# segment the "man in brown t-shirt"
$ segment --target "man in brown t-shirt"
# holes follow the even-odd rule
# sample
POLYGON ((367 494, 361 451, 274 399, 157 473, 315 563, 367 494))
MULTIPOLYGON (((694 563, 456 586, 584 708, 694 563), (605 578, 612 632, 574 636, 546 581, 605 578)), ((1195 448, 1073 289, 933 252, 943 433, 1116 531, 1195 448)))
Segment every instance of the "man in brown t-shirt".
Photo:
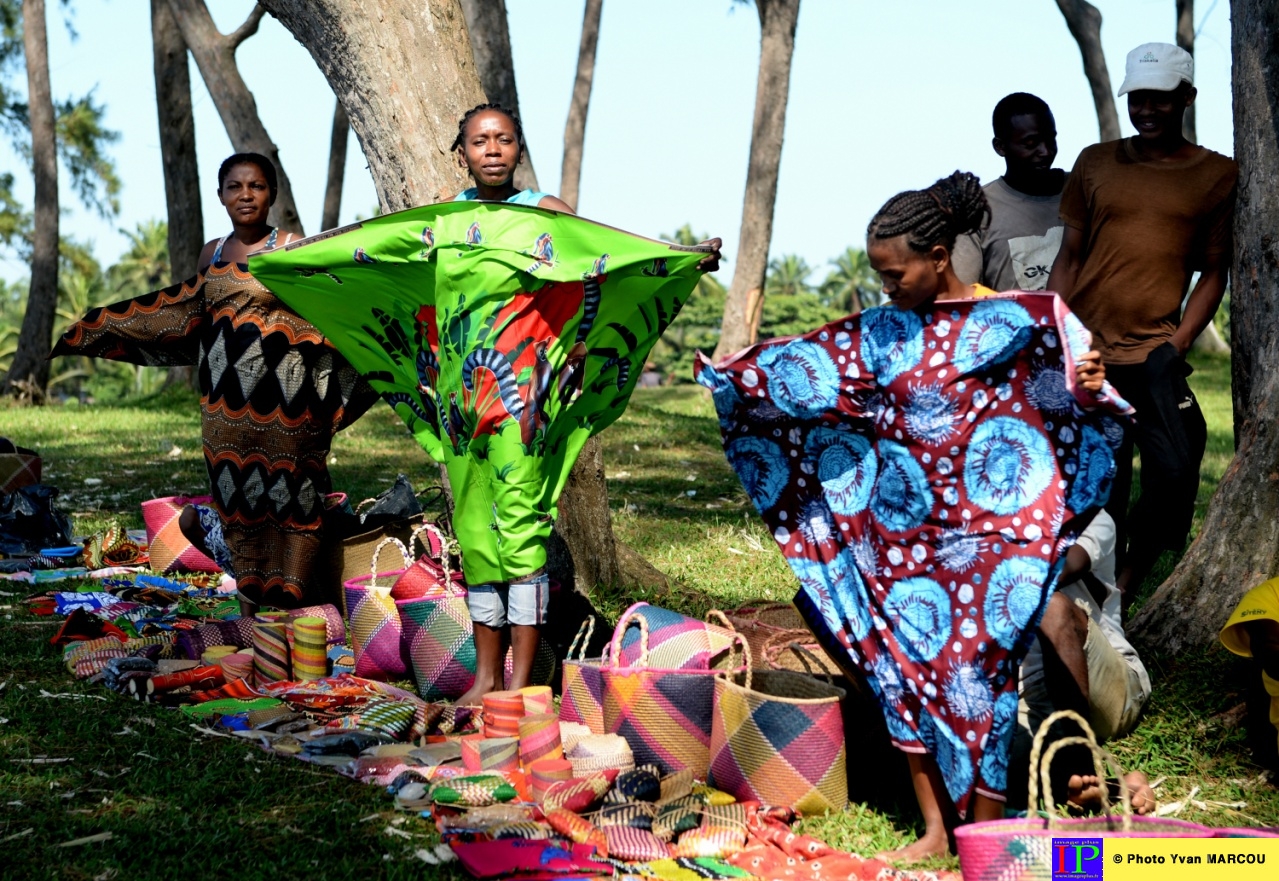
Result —
POLYGON ((1119 586, 1126 606, 1163 550, 1181 551, 1189 533, 1206 439, 1206 423, 1186 380, 1190 370, 1183 356, 1217 311, 1225 289, 1232 252, 1231 229, 1238 166, 1231 159, 1191 143, 1182 136, 1182 117, 1195 98, 1192 57, 1174 45, 1156 43, 1140 46, 1128 55, 1127 74, 1119 95, 1127 94, 1130 120, 1138 133, 1135 137, 1094 145, 1081 152, 1063 192, 1060 210, 1066 228, 1047 288, 1059 292, 1092 333, 1110 380, 1136 408, 1135 429, 1117 458, 1118 472, 1107 508, 1119 526, 1121 552, 1119 586), (1133 441, 1142 456, 1141 494, 1128 517, 1133 441), (1195 271, 1201 274, 1182 312, 1182 302, 1195 271))

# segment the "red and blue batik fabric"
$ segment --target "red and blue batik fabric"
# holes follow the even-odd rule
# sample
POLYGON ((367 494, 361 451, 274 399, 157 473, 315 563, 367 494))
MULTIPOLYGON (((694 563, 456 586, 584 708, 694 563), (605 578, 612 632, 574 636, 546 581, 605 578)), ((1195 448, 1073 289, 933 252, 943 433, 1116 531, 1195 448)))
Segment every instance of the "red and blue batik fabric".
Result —
POLYGON ((1106 501, 1114 469, 1113 453, 1131 409, 1109 386, 1095 395, 1075 385, 1076 358, 1090 348, 1090 334, 1055 294, 1018 294, 994 298, 937 302, 924 311, 877 307, 798 337, 766 341, 713 366, 699 357, 697 380, 713 390, 727 455, 802 585, 795 603, 834 656, 864 675, 881 702, 893 741, 902 750, 935 756, 951 799, 963 815, 974 791, 1002 800, 1017 702, 1014 672, 1054 585, 1061 558, 1089 515, 1106 501))

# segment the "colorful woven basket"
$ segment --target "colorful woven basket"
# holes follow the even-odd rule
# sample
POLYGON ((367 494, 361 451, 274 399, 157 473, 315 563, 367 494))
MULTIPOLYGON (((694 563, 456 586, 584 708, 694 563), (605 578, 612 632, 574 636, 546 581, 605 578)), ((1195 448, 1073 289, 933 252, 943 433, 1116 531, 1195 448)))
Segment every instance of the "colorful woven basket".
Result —
MULTIPOLYGON (((448 554, 443 552, 438 565, 441 577, 421 575, 412 590, 402 592, 397 602, 406 648, 420 695, 427 701, 454 699, 465 693, 474 682, 477 658, 465 584, 456 580, 450 570, 448 554)), ((425 554, 419 561, 410 563, 393 588, 391 594, 416 573, 425 573, 422 562, 429 559, 425 554)), ((414 534, 427 529, 439 534, 431 524, 422 524, 414 534)))
MULTIPOLYGON (((709 769, 712 711, 717 671, 711 669, 661 668, 651 666, 647 649, 648 619, 642 610, 648 604, 640 603, 628 609, 617 625, 611 645, 608 663, 602 668, 603 692, 603 721, 605 731, 622 735, 629 743, 637 763, 654 765, 665 775, 689 768, 697 777, 704 777, 709 769), (623 636, 632 624, 638 625, 640 650, 633 664, 624 663, 622 655, 623 636)), ((745 658, 746 643, 740 636, 728 631, 745 658)))
MULTIPOLYGON (((746 670, 740 674, 722 674, 715 682, 708 783, 744 801, 756 800, 772 806, 789 807, 806 816, 841 809, 848 801, 844 728, 840 703, 846 693, 841 689, 803 674, 782 670, 752 670, 748 653, 746 670)), ((793 648, 803 651, 795 642, 793 648)))
POLYGON ((603 684, 602 675, 603 659, 586 659, 585 654, 593 633, 596 621, 595 615, 591 615, 584 621, 570 646, 566 657, 562 664, 562 696, 560 708, 560 721, 585 724, 593 733, 600 734, 604 732, 603 721, 603 684))
MULTIPOLYGON (((632 606, 628 613, 644 620, 648 634, 648 666, 664 669, 706 670, 721 665, 734 642, 735 632, 727 621, 721 626, 698 620, 667 609, 640 602, 632 606)), ((634 665, 642 653, 638 630, 626 630, 622 636, 620 659, 624 665, 634 665)))
POLYGON ((344 586, 357 676, 382 681, 403 676, 409 669, 407 646, 404 641, 401 619, 395 600, 390 595, 391 585, 411 562, 407 549, 397 538, 383 538, 376 547, 371 557, 369 574, 347 580, 344 586), (380 552, 388 545, 395 545, 403 555, 404 564, 400 569, 379 572, 380 552))
POLYGON ((172 496, 143 501, 141 507, 147 535, 151 568, 162 573, 178 572, 221 572, 215 562, 195 548, 181 531, 179 522, 182 509, 188 504, 211 505, 213 500, 211 496, 197 497, 172 496))
POLYGON ((1058 749, 1077 745, 1092 749, 1097 775, 1105 780, 1107 766, 1119 782, 1123 812, 1118 816, 1112 815, 1106 787, 1102 787, 1103 816, 1062 819, 1056 814, 1050 795, 1044 802, 1044 818, 1007 819, 975 823, 959 827, 955 833, 962 874, 966 881, 993 879, 1016 881, 1053 878, 1052 841, 1054 837, 1127 838, 1212 838, 1212 830, 1198 824, 1167 818, 1133 815, 1129 790, 1114 757, 1097 745, 1095 736, 1087 721, 1073 711, 1059 711, 1049 716, 1040 727, 1032 746, 1028 804, 1032 812, 1039 810, 1041 786, 1044 793, 1051 794, 1050 767, 1058 749), (1071 719, 1085 731, 1086 736, 1060 738, 1044 751, 1044 740, 1053 724, 1060 719, 1071 719))

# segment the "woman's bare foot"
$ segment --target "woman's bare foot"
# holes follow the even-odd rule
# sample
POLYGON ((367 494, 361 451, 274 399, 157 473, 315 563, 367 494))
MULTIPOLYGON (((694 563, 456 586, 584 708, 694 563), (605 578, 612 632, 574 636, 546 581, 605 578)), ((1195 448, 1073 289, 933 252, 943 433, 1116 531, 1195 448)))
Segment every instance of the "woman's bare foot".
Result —
POLYGON ((926 832, 924 836, 907 846, 890 851, 884 851, 877 854, 875 858, 891 863, 908 864, 918 862, 936 856, 943 856, 949 854, 950 846, 944 829, 939 832, 926 832))
MULTIPOLYGON (((1072 775, 1068 781, 1067 787, 1069 803, 1086 811, 1093 812, 1101 809, 1101 785, 1098 777, 1094 775, 1072 775)), ((1133 812, 1139 815, 1146 815, 1152 813, 1156 805, 1156 800, 1145 773, 1138 771, 1134 771, 1125 775, 1124 779, 1128 784, 1133 812)))
POLYGON ((473 686, 456 701, 456 706, 463 707, 481 707, 484 695, 492 691, 499 690, 499 685, 489 681, 481 681, 478 676, 473 686))

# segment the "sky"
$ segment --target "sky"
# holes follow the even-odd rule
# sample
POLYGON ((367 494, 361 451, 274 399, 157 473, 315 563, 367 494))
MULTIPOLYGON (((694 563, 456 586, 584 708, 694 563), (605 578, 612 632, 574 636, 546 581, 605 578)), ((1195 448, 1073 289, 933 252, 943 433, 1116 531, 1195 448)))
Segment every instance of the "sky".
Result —
MULTIPOLYGON (((770 255, 799 254, 821 278, 844 247, 863 245, 866 223, 881 204, 899 190, 919 188, 960 168, 989 181, 1003 172, 1002 162, 991 150, 990 110, 1009 91, 1031 91, 1048 101, 1058 121, 1060 167, 1069 168, 1082 148, 1099 139, 1095 111, 1076 45, 1052 0, 803 0, 798 24, 770 255)), ((605 0, 586 132, 579 209, 581 215, 652 237, 684 226, 725 239, 722 281, 731 279, 747 169, 759 48, 759 24, 754 8, 725 0, 605 0)), ((121 136, 109 149, 123 184, 119 215, 105 220, 77 204, 64 179, 62 233, 89 244, 107 266, 129 247, 122 230, 166 214, 155 102, 148 3, 143 0, 73 0, 71 20, 78 37, 69 36, 60 4, 48 3, 51 77, 55 100, 90 92, 107 108, 105 124, 121 136)), ((309 54, 270 16, 238 52, 239 66, 291 179, 305 230, 319 232, 334 96, 309 54)), ((575 73, 583 0, 507 0, 521 115, 541 190, 558 193, 563 130, 575 73)), ((1216 151, 1232 154, 1229 3, 1200 0, 1196 12, 1203 25, 1196 46, 1199 140, 1216 151)), ((1103 14, 1102 39, 1112 82, 1119 89, 1127 51, 1144 42, 1174 40, 1175 0, 1092 0, 1103 14)), ((233 150, 193 61, 191 71, 206 237, 217 238, 230 228, 215 198, 217 165, 233 150)), ((350 139, 340 222, 372 214, 378 201, 357 137, 350 139)), ((224 33, 238 27, 254 4, 248 0, 209 0, 214 19, 224 33)), ((15 173, 18 198, 31 205, 31 175, 11 145, 0 142, 0 169, 15 173)), ((0 278, 12 281, 27 275, 27 268, 14 254, 2 254, 0 278)), ((1124 135, 1133 133, 1121 99, 1119 109, 1124 135)), ((18 70, 11 85, 24 92, 25 76, 18 70)))

